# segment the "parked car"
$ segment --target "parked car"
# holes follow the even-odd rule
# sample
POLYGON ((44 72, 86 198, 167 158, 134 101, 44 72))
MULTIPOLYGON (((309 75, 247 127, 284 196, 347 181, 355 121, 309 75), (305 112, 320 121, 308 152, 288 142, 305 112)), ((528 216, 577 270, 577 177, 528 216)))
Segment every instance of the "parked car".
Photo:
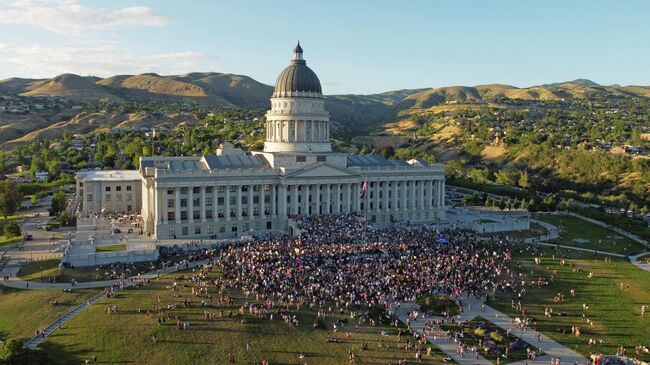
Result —
POLYGON ((24 236, 24 240, 27 241, 31 241, 33 239, 33 235, 30 233, 25 233, 24 236))

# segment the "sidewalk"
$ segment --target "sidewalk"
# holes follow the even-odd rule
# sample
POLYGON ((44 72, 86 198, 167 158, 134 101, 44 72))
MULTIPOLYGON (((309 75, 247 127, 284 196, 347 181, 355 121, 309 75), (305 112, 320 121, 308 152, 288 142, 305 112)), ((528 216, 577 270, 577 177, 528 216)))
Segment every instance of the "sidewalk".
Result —
MULTIPOLYGON (((528 343, 543 350, 546 355, 539 357, 534 360, 526 360, 510 363, 511 364, 522 365, 526 364, 533 365, 548 365, 552 357, 559 357, 563 364, 589 364, 591 363, 588 359, 576 352, 564 346, 542 334, 539 342, 537 338, 538 332, 530 328, 523 331, 516 329, 511 326, 511 318, 490 307, 485 305, 481 309, 481 302, 474 298, 462 297, 464 313, 460 320, 466 321, 474 318, 480 316, 493 323, 505 330, 512 328, 512 333, 528 343)), ((456 344, 453 340, 439 339, 433 341, 432 336, 427 336, 428 340, 439 348, 455 361, 460 364, 475 365, 473 364, 488 365, 492 364, 490 361, 479 355, 478 361, 471 352, 466 354, 466 357, 461 357, 456 354, 456 344)), ((397 312, 398 318, 405 323, 408 318, 408 312, 418 307, 412 303, 402 305, 397 312)), ((411 322, 411 326, 417 333, 422 334, 422 330, 424 323, 421 319, 417 321, 411 322)), ((502 364, 507 364, 507 361, 503 361, 502 364)))

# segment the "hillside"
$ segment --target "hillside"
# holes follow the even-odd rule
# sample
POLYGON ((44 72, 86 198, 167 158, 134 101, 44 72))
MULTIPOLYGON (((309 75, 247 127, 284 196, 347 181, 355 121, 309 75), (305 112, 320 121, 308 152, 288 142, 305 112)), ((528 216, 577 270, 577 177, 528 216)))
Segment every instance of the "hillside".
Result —
MULTIPOLYGON (((436 88, 399 90, 369 95, 328 95, 326 107, 330 113, 337 136, 350 139, 355 136, 372 134, 407 135, 420 127, 407 120, 410 116, 425 113, 438 113, 452 111, 472 110, 483 105, 498 108, 513 108, 507 101, 536 102, 560 102, 568 100, 587 101, 637 98, 650 99, 650 86, 603 86, 589 80, 580 79, 571 81, 522 88, 501 84, 491 84, 472 86, 453 86, 436 88)), ((0 95, 18 95, 29 98, 43 96, 59 97, 74 103, 94 104, 100 101, 152 103, 178 103, 197 104, 206 108, 221 107, 267 109, 273 87, 259 82, 247 76, 224 73, 206 72, 194 72, 183 75, 171 75, 163 76, 152 73, 137 75, 118 75, 102 79, 94 77, 84 77, 72 74, 63 74, 51 79, 12 78, 0 81, 0 95)), ((62 127, 56 123, 68 121, 78 113, 57 110, 50 112, 34 112, 21 116, 4 114, 0 121, 0 143, 8 142, 19 143, 44 136, 56 137, 62 133, 62 127), (55 131, 47 131, 50 126, 55 131)), ((92 122, 80 130, 94 130, 92 122)), ((86 118, 80 118, 82 125, 86 118)))
MULTIPOLYGON (((38 83, 37 87, 20 93, 21 96, 48 96, 59 97, 80 102, 94 102, 102 100, 117 102, 122 99, 108 92, 102 87, 96 84, 96 78, 88 77, 83 77, 72 74, 62 74, 46 82, 42 81, 38 83)), ((36 84, 31 85, 36 86, 36 84)))

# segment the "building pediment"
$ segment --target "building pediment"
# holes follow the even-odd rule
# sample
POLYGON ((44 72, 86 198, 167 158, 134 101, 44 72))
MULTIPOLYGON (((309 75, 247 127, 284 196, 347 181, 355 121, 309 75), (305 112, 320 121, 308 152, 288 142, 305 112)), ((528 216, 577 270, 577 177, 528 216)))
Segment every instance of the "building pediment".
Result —
POLYGON ((305 168, 293 171, 284 176, 287 178, 302 178, 306 177, 313 178, 321 177, 325 178, 334 177, 358 177, 362 176, 354 172, 331 165, 326 163, 310 166, 305 168))

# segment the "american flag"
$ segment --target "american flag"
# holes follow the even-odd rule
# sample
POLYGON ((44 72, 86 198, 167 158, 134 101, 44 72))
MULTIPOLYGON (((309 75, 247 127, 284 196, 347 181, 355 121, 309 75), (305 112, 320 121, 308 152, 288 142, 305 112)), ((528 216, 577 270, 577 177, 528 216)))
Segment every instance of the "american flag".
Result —
POLYGON ((361 193, 361 198, 364 198, 367 192, 368 186, 367 187, 367 182, 365 179, 364 182, 362 186, 361 193))

